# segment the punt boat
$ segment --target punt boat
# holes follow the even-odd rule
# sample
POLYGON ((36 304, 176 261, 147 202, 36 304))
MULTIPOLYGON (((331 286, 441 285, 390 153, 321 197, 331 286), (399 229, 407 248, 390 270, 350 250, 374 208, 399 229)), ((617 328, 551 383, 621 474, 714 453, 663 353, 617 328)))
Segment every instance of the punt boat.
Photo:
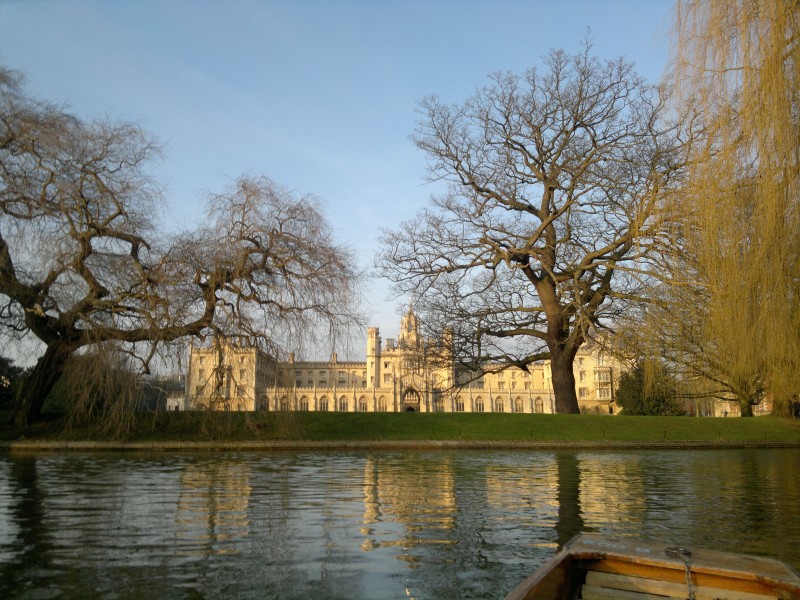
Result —
POLYGON ((697 600, 800 600, 800 574, 778 560, 748 555, 682 547, 621 538, 610 538, 584 533, 574 538, 558 553, 507 595, 505 600, 664 600, 668 599, 697 600))

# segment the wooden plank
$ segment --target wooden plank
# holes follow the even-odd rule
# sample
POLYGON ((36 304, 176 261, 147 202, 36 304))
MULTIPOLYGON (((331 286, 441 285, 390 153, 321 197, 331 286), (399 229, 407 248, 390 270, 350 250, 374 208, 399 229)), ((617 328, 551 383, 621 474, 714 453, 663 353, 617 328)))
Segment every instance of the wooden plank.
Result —
MULTIPOLYGON (((673 597, 684 598, 688 597, 688 587, 685 582, 681 583, 668 582, 644 578, 591 571, 587 573, 586 584, 599 587, 673 597)), ((696 600, 777 600, 778 596, 774 595, 758 594, 732 589, 724 589, 699 586, 693 586, 696 600)))
MULTIPOLYGON (((606 559, 597 561, 587 561, 584 566, 589 570, 646 578, 675 583, 686 583, 685 566, 681 563, 679 568, 675 568, 635 563, 619 559, 606 559)), ((693 580, 697 586, 725 589, 734 589, 739 591, 770 596, 775 595, 776 591, 774 586, 754 579, 753 576, 747 577, 734 577, 733 574, 723 575, 716 573, 697 572, 693 567, 693 580)))
POLYGON ((581 600, 685 600, 685 596, 681 597, 670 597, 662 595, 654 595, 645 593, 587 585, 582 587, 581 600))

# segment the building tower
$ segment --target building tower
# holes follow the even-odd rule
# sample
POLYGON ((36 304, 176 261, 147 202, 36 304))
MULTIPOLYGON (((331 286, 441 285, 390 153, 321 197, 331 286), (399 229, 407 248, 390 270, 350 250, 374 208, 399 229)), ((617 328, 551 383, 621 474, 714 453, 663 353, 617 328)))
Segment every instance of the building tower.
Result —
POLYGON ((378 327, 368 327, 366 356, 367 360, 367 376, 368 386, 373 389, 381 386, 381 339, 378 327))

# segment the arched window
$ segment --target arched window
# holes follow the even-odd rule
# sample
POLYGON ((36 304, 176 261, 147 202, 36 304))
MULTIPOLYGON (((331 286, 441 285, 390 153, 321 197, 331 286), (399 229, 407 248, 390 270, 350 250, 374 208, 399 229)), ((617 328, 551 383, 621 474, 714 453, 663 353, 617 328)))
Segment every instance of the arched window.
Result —
POLYGON ((455 404, 455 408, 456 412, 464 412, 464 401, 461 397, 457 398, 455 404))
POLYGON ((359 398, 358 403, 358 411, 365 412, 368 410, 367 399, 363 396, 359 398))
POLYGON ((287 397, 282 397, 280 400, 280 410, 283 411, 288 411, 291 409, 290 402, 287 397))
POLYGON ((502 399, 497 399, 495 402, 495 412, 504 412, 504 403, 502 399))
POLYGON ((535 412, 538 413, 543 413, 544 411, 544 403, 542 398, 538 396, 535 400, 535 412))
POLYGON ((484 412, 484 400, 480 397, 478 397, 475 401, 475 411, 478 412, 484 412))
POLYGON ((339 398, 338 410, 341 412, 347 412, 348 410, 348 406, 347 399, 343 396, 339 398))
POLYGON ((309 402, 307 397, 303 396, 300 400, 300 410, 303 411, 308 411, 309 409, 309 402))
POLYGON ((387 402, 385 397, 381 396, 378 400, 378 410, 384 412, 388 411, 387 410, 387 402))
POLYGON ((323 411, 324 412, 329 410, 328 401, 327 397, 323 396, 319 401, 319 411, 323 411))
POLYGON ((515 399, 514 404, 514 411, 517 413, 523 413, 524 411, 524 404, 522 398, 517 398, 515 399))

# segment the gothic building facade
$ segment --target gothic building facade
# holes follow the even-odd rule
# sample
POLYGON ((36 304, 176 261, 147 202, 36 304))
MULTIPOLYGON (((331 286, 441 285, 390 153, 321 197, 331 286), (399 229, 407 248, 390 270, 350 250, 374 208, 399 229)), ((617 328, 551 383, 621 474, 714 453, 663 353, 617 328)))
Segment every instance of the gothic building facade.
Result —
MULTIPOLYGON (((555 413, 550 370, 548 361, 530 366, 528 371, 512 368, 474 378, 456 369, 450 353, 447 334, 439 341, 426 340, 421 336, 417 317, 410 306, 402 318, 399 338, 382 341, 378 327, 368 329, 365 361, 339 361, 335 353, 329 361, 297 361, 291 354, 288 361, 279 362, 254 347, 228 342, 213 345, 209 348, 191 346, 183 408, 195 409, 258 411, 413 412, 468 412, 555 413)), ((584 346, 575 359, 576 394, 582 411, 608 414, 616 411, 613 401, 615 382, 619 374, 619 368, 596 346, 584 346)))

